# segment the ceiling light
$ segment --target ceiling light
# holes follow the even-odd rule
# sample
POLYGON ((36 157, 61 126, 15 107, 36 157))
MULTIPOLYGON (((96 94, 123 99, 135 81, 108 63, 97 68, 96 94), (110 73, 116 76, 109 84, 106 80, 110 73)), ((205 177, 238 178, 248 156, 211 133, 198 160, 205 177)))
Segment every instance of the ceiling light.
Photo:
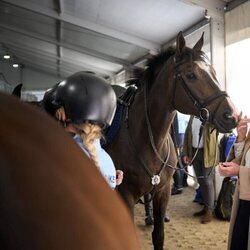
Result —
POLYGON ((10 55, 7 53, 2 57, 5 59, 10 59, 10 55))
POLYGON ((14 62, 12 66, 15 68, 18 68, 19 66, 19 64, 15 63, 14 62))

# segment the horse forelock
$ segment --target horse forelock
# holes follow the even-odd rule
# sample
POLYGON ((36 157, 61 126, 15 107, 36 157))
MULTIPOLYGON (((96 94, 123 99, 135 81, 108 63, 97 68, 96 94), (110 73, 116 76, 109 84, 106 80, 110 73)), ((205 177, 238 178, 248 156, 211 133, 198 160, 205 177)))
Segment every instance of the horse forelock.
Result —
POLYGON ((210 64, 210 61, 206 53, 202 51, 197 51, 193 49, 187 47, 184 53, 183 54, 184 57, 187 56, 189 57, 190 61, 200 61, 210 64))

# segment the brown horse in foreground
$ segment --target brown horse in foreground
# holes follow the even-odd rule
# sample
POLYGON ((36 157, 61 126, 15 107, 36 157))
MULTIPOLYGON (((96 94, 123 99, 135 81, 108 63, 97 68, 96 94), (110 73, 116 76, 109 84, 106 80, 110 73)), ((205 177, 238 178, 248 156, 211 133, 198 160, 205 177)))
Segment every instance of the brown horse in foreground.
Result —
POLYGON ((82 152, 72 139, 56 123, 44 113, 31 106, 20 101, 16 98, 0 93, 0 197, 0 248, 8 250, 19 249, 29 250, 76 249, 92 249, 125 250, 140 249, 134 226, 129 213, 117 194, 111 190, 95 166, 82 152))
POLYGON ((175 114, 176 110, 186 114, 190 114, 198 116, 203 120, 212 123, 218 131, 223 133, 231 131, 236 125, 237 119, 234 107, 226 93, 220 89, 214 70, 207 60, 205 55, 201 50, 203 43, 203 35, 193 48, 189 48, 185 46, 185 40, 181 32, 176 38, 176 48, 170 48, 164 53, 158 55, 150 61, 147 68, 141 74, 137 81, 138 89, 134 97, 134 102, 127 104, 128 111, 123 114, 124 121, 117 135, 107 147, 107 150, 114 161, 117 168, 124 170, 124 178, 123 183, 119 186, 119 190, 125 201, 132 212, 135 205, 142 196, 148 193, 152 193, 153 199, 154 228, 152 235, 153 242, 155 250, 162 250, 164 242, 164 217, 170 193, 170 181, 173 173, 173 169, 176 165, 176 153, 169 132, 172 121, 175 114))

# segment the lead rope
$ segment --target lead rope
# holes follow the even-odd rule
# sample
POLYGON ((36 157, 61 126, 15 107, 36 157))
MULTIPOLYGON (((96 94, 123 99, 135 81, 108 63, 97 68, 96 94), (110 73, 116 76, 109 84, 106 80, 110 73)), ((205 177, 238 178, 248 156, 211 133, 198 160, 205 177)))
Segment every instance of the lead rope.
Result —
POLYGON ((204 124, 202 123, 199 130, 199 137, 197 147, 194 155, 188 165, 191 165, 196 157, 198 152, 202 136, 203 132, 204 124))
MULTIPOLYGON (((215 163, 218 156, 218 152, 216 149, 216 154, 215 156, 213 165, 210 171, 207 176, 194 176, 188 173, 188 171, 183 168, 174 168, 183 171, 185 174, 193 178, 194 179, 198 180, 199 179, 204 179, 208 178, 211 174, 213 170, 215 167, 215 163)), ((189 164, 187 165, 191 165, 196 157, 198 152, 201 139, 203 131, 204 125, 203 123, 200 128, 199 134, 199 138, 197 148, 194 155, 191 160, 189 164)), ((175 132, 174 134, 174 139, 175 149, 176 147, 176 141, 175 132)), ((216 146, 218 142, 218 136, 216 136, 216 146)), ((178 156, 177 149, 176 151, 178 159, 178 161, 180 157, 178 156)))

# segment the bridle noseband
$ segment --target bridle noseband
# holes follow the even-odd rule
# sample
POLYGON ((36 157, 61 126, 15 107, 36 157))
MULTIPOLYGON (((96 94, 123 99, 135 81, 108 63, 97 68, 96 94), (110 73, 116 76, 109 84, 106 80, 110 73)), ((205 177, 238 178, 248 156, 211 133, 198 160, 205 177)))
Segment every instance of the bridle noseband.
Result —
POLYGON ((211 96, 207 97, 205 100, 201 101, 191 90, 188 86, 184 78, 183 77, 181 72, 177 72, 180 65, 184 64, 184 62, 178 63, 175 62, 175 60, 174 59, 175 66, 174 65, 175 72, 174 77, 173 98, 173 106, 176 110, 175 100, 176 94, 176 88, 178 79, 182 80, 180 81, 182 85, 182 86, 186 93, 189 98, 198 111, 200 120, 204 123, 204 122, 208 121, 211 116, 211 122, 212 122, 218 109, 221 102, 217 105, 213 113, 212 118, 209 111, 206 107, 215 100, 221 97, 228 97, 228 95, 226 91, 220 91, 211 96))

